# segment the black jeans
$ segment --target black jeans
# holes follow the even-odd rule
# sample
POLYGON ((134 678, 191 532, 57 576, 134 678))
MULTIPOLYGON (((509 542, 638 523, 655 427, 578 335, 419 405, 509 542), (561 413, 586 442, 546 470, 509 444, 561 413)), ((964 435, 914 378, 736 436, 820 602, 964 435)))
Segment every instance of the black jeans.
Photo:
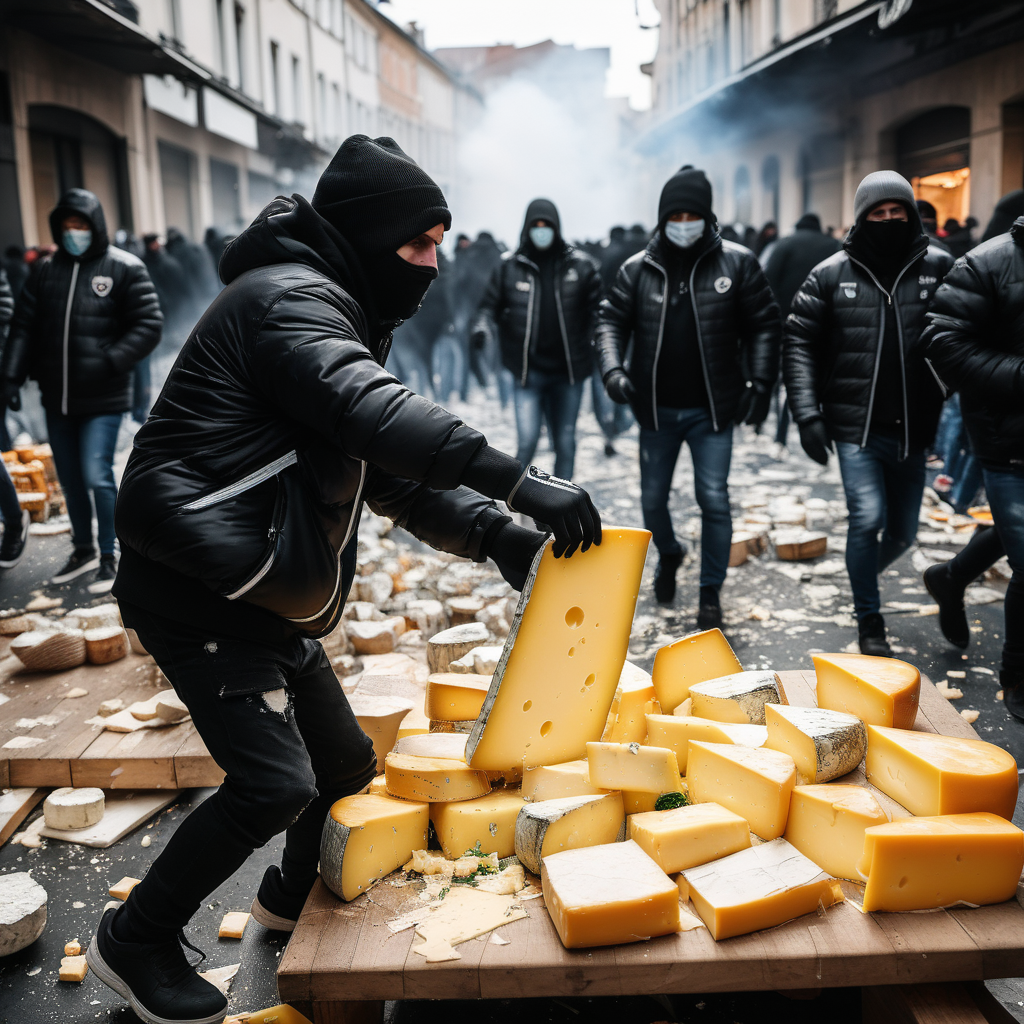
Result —
POLYGON ((125 624, 133 628, 188 707, 197 730, 226 777, 218 791, 186 817, 126 903, 129 927, 139 941, 152 941, 180 931, 207 896, 235 872, 255 850, 284 830, 286 837, 281 868, 285 890, 298 895, 309 891, 316 878, 322 827, 330 807, 337 799, 361 791, 377 773, 371 740, 362 732, 320 643, 299 636, 282 645, 263 645, 219 636, 214 628, 204 632, 125 603, 120 607, 125 624))

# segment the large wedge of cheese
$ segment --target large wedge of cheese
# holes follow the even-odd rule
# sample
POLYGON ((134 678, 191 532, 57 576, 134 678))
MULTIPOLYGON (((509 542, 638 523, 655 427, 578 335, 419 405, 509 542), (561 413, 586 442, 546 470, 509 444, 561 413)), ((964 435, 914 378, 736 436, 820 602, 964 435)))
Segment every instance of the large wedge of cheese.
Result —
POLYGON ((690 685, 691 715, 718 721, 742 724, 765 725, 765 704, 783 704, 787 702, 778 674, 770 671, 751 671, 738 673, 690 685))
POLYGON ((436 673, 428 677, 424 706, 425 715, 432 721, 459 722, 477 719, 491 681, 491 676, 472 674, 436 673))
POLYGON ((860 881, 857 866, 863 853, 865 829, 887 822, 886 814, 870 791, 862 786, 837 784, 807 785, 794 787, 784 838, 823 870, 836 877, 860 881))
POLYGON ((764 746, 788 754, 796 763, 799 784, 825 783, 849 773, 859 765, 865 754, 867 743, 867 735, 864 723, 853 715, 826 709, 768 704, 765 708, 767 731, 767 739, 764 746))
POLYGON ((666 713, 670 713, 689 696, 689 687, 693 684, 743 671, 742 667, 720 629, 716 628, 687 636, 659 649, 656 655, 652 673, 653 682, 661 708, 666 713))
MULTIPOLYGON (((421 756, 391 752, 385 759, 385 778, 387 791, 391 795, 405 800, 442 803, 475 799, 490 793, 491 785, 486 772, 471 768, 464 762, 453 759, 421 756)), ((450 734, 432 734, 445 736, 450 734)))
POLYGON ((546 905, 563 945, 568 948, 614 945, 677 932, 680 926, 678 886, 632 841, 555 853, 544 858, 541 879, 546 905))
POLYGON ((913 665, 895 659, 854 654, 821 654, 811 656, 815 666, 817 702, 819 707, 849 713, 868 724, 911 729, 916 719, 920 688, 920 673, 913 665))
POLYGON ((592 785, 589 780, 589 766, 586 758, 561 764, 524 769, 522 783, 522 796, 525 801, 534 802, 572 796, 599 795, 607 791, 592 785))
POLYGON ((724 744, 690 741, 687 781, 691 801, 695 803, 716 802, 742 816, 756 835, 765 840, 775 839, 783 834, 787 821, 791 795, 795 783, 796 771, 792 757, 776 751, 724 744))
POLYGON ((425 803, 412 803, 383 796, 360 794, 339 799, 331 808, 322 833, 320 859, 320 872, 325 883, 336 895, 345 900, 353 900, 378 880, 400 867, 410 859, 413 850, 425 848, 429 819, 429 806, 425 803))
POLYGON ((601 739, 606 742, 646 743, 646 714, 661 713, 650 675, 627 660, 623 668, 608 717, 605 729, 601 739))
POLYGON ((500 859, 514 854, 516 817, 524 803, 517 789, 497 788, 485 796, 470 800, 447 803, 434 803, 430 805, 430 817, 434 830, 446 856, 451 859, 459 858, 479 842, 484 854, 495 852, 500 859))
POLYGON ((684 871, 691 902, 715 939, 720 940, 779 925, 815 910, 820 903, 827 907, 842 897, 837 884, 817 866, 782 838, 684 871))
POLYGON ((587 744, 587 756, 591 783, 604 789, 654 793, 676 792, 681 791, 681 778, 675 754, 669 749, 631 743, 627 744, 592 742, 587 744))
POLYGON ((696 740, 710 742, 739 744, 750 747, 758 747, 763 745, 767 736, 766 726, 720 722, 698 717, 683 717, 672 715, 647 715, 649 745, 671 749, 676 755, 679 768, 682 773, 687 772, 689 740, 696 740))
POLYGON ((887 728, 868 725, 868 746, 865 765, 868 781, 916 815, 923 816, 966 813, 987 811, 1008 819, 1012 818, 1018 791, 1017 766, 1013 756, 998 746, 978 739, 957 738, 902 729, 887 728))
POLYGON ((528 870, 540 875, 542 859, 548 855, 568 850, 616 842, 625 838, 625 818, 621 795, 616 792, 597 796, 578 796, 525 804, 520 809, 515 825, 515 854, 528 870))
POLYGON ((863 905, 864 911, 913 911, 949 906, 960 902, 978 905, 997 903, 1014 898, 1024 863, 1024 832, 1006 820, 991 813, 972 813, 899 820, 867 829, 859 870, 866 883, 863 905))
POLYGON ((751 845, 750 830, 745 819, 716 803, 704 803, 663 811, 635 814, 629 818, 629 836, 667 873, 672 874, 734 853, 751 845))
POLYGON ((472 766, 490 770, 560 763, 584 757, 587 741, 598 740, 603 732, 625 659, 650 534, 645 530, 605 527, 601 544, 567 558, 554 558, 550 542, 539 551, 522 594, 506 644, 478 718, 469 735, 465 755, 472 766))

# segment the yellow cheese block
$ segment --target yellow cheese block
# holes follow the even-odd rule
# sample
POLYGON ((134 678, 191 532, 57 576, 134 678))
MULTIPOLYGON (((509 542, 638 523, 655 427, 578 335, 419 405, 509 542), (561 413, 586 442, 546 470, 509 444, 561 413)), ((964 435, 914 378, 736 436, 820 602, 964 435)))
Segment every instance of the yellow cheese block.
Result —
POLYGON ((863 910, 908 911, 945 907, 961 902, 978 905, 1002 902, 1014 898, 1024 863, 1024 833, 1008 821, 991 813, 971 813, 907 819, 867 828, 859 870, 866 881, 863 910))
POLYGON ((689 898, 714 939, 720 940, 779 925, 816 910, 820 903, 826 907, 842 898, 841 890, 826 873, 783 839, 777 839, 683 872, 690 889, 689 898))
MULTIPOLYGON (((445 758, 426 757, 393 752, 385 758, 385 777, 387 790, 390 795, 408 800, 440 803, 475 799, 490 793, 491 783, 486 772, 471 768, 462 761, 445 758)), ((453 734, 431 734, 439 736, 445 736, 453 734)))
POLYGON ((428 677, 424 707, 425 714, 431 721, 448 722, 461 722, 477 719, 491 681, 491 676, 474 674, 436 673, 428 677))
POLYGON ((410 859, 413 850, 426 848, 429 808, 426 803, 415 803, 367 794, 358 794, 340 799, 331 807, 322 836, 320 858, 320 873, 326 885, 339 897, 348 901, 356 898, 378 880, 400 867, 410 859))
POLYGON ((735 745, 690 741, 687 781, 691 801, 695 803, 716 802, 745 818, 756 835, 765 840, 777 839, 785 830, 796 772, 794 760, 787 755, 773 750, 757 749, 735 745))
POLYGON ((857 867, 863 852, 865 829, 887 822, 886 814, 870 791, 860 785, 828 784, 798 786, 794 788, 784 838, 823 870, 836 877, 861 882, 857 867))
POLYGON ((624 744, 596 742, 587 743, 589 778, 593 784, 607 790, 624 790, 655 793, 676 792, 681 790, 681 779, 677 761, 674 752, 666 748, 646 746, 635 743, 624 744))
POLYGON ((870 725, 868 729, 868 746, 865 765, 868 781, 916 815, 923 816, 967 813, 987 811, 1008 819, 1012 818, 1018 791, 1017 765, 1012 755, 996 745, 977 739, 960 738, 870 725))
POLYGON ((687 636, 659 649, 656 655, 652 673, 653 684, 661 707, 666 713, 671 712, 689 696, 689 687, 693 684, 743 671, 742 667, 720 629, 716 628, 687 636))
MULTIPOLYGON (((312 1024, 307 1017, 289 1005, 283 1004, 256 1011, 252 1011, 243 1015, 238 1024, 312 1024)), ((234 1024, 233 1020, 229 1017, 228 1024, 234 1024)))
POLYGON ((765 747, 789 754, 796 762, 799 784, 826 783, 847 774, 857 768, 865 755, 867 739, 864 723, 853 715, 821 708, 799 707, 769 704, 765 706, 767 733, 765 747))
POLYGON ((679 897, 682 902, 686 902, 689 898, 690 893, 689 888, 689 884, 682 873, 671 876, 676 883, 679 891, 679 897))
MULTIPOLYGON (((639 813, 653 812, 658 798, 660 794, 650 792, 622 791, 622 795, 625 815, 629 816, 639 813)), ((683 785, 685 792, 685 781, 683 785)))
POLYGON ((677 932, 680 926, 679 905, 680 889, 635 843, 629 841, 557 853, 544 858, 541 878, 546 907, 565 948, 581 948, 621 944, 677 932))
POLYGON ((587 742, 601 738, 625 659, 650 534, 643 530, 606 527, 601 544, 567 558, 554 558, 549 541, 537 556, 517 608, 505 650, 466 746, 466 759, 473 767, 494 770, 520 765, 556 764, 584 757, 587 742))
POLYGON ((430 805, 430 819, 434 826, 434 830, 446 856, 451 859, 459 858, 479 842, 484 855, 495 851, 500 859, 511 856, 515 847, 515 822, 524 801, 517 789, 497 788, 487 795, 476 799, 449 803, 434 803, 430 805))
POLYGON ((600 795, 607 791, 592 785, 589 780, 589 767, 586 758, 561 764, 535 767, 524 769, 522 781, 522 797, 528 802, 554 799, 571 796, 592 795, 600 795))
POLYGON ((542 858, 563 851, 621 841, 625 838, 625 819, 621 794, 607 793, 602 795, 570 797, 522 805, 515 824, 515 854, 526 868, 536 874, 540 874, 542 858))
POLYGON ((628 661, 624 665, 602 737, 602 741, 627 743, 631 742, 645 743, 647 730, 646 715, 661 713, 650 675, 628 661))
POLYGON ((668 715, 647 715, 648 743, 653 746, 665 747, 674 751, 681 772, 687 772, 689 741, 694 740, 710 742, 739 744, 750 747, 761 747, 767 738, 767 728, 762 725, 739 724, 715 721, 700 717, 668 715))
POLYGON ((629 818, 629 836, 667 873, 672 874, 734 853, 751 845, 749 826, 744 818, 715 803, 703 803, 664 811, 636 814, 629 818))
POLYGON ((818 707, 849 713, 869 724, 908 729, 913 728, 918 708, 920 688, 920 673, 915 667, 905 662, 890 658, 841 653, 811 655, 815 666, 817 702, 818 707))
POLYGON ((786 704, 787 700, 780 680, 777 674, 771 671, 760 671, 740 672, 714 679, 691 684, 689 698, 691 702, 690 715, 718 721, 744 724, 765 725, 765 704, 786 704))

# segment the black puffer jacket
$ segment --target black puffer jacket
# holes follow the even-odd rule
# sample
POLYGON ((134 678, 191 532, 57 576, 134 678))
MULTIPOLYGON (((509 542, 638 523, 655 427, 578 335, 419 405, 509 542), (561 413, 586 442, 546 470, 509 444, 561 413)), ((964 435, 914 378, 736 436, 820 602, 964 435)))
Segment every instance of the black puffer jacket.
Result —
POLYGON ((0 342, 5 338, 14 313, 14 297, 5 271, 0 267, 0 342))
POLYGON ((104 214, 97 197, 84 189, 71 189, 50 215, 50 226, 59 250, 32 272, 19 297, 0 368, 0 378, 21 386, 28 376, 39 382, 45 409, 74 417, 128 412, 132 406, 131 370, 160 342, 162 319, 157 295, 143 261, 109 244, 104 214), (74 213, 91 223, 94 236, 89 250, 80 257, 72 257, 60 246, 63 220, 74 213))
POLYGON ((362 279, 345 241, 300 197, 275 199, 225 251, 220 270, 227 285, 193 329, 145 425, 137 432, 118 497, 115 526, 123 548, 200 583, 229 601, 248 601, 311 636, 325 635, 336 623, 346 596, 340 557, 354 533, 363 501, 437 548, 480 560, 484 533, 501 515, 493 503, 458 485, 466 465, 485 439, 448 412, 409 391, 383 368, 390 342, 371 332, 356 294, 362 279))
POLYGON ((921 342, 922 351, 949 389, 960 392, 963 415, 976 455, 986 463, 1024 467, 1024 215, 1014 222, 1009 233, 995 236, 958 260, 934 296, 921 342))
MULTIPOLYGON (((763 272, 754 254, 743 246, 722 240, 716 228, 702 244, 690 274, 689 289, 694 312, 704 380, 715 431, 723 429, 734 421, 740 397, 749 380, 771 389, 778 374, 780 331, 779 311, 763 272)), ((659 429, 654 398, 657 392, 657 366, 662 345, 668 276, 659 255, 660 234, 656 234, 644 252, 636 254, 622 265, 610 292, 601 303, 596 339, 602 377, 622 365, 631 337, 634 345, 627 371, 637 393, 635 412, 642 428, 659 429)))

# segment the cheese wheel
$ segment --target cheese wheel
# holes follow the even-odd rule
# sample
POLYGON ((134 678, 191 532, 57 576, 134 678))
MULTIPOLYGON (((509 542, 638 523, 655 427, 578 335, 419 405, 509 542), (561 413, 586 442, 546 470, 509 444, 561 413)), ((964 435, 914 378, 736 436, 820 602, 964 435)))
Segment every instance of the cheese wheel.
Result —
POLYGON ((691 711, 693 716, 729 723, 765 725, 765 704, 783 704, 787 703, 780 679, 776 673, 769 671, 752 671, 735 673, 715 679, 695 683, 690 687, 691 711))
MULTIPOLYGON (((486 771, 471 768, 463 761, 447 758, 421 757, 393 752, 385 757, 385 777, 388 794, 407 800, 427 802, 445 802, 474 799, 486 795, 492 788, 486 771)), ((439 736, 458 735, 454 734, 431 734, 439 736)))
POLYGON ((474 648, 486 643, 489 638, 488 628, 482 623, 473 622, 451 627, 436 634, 427 641, 427 655, 428 667, 431 673, 447 673, 451 663, 467 654, 474 648))
POLYGON ((853 715, 825 709, 767 704, 765 708, 767 728, 767 737, 764 747, 788 754, 795 760, 798 774, 798 784, 826 783, 849 773, 859 765, 866 751, 867 735, 864 723, 853 715))
POLYGON ((127 656, 129 645, 127 634, 122 626, 115 624, 86 629, 85 634, 85 642, 88 661, 92 664, 107 664, 121 659, 127 656))
POLYGON ((0 875, 0 957, 15 953, 36 941, 45 929, 47 917, 47 894, 44 888, 36 882, 25 872, 11 872, 0 875))
POLYGON ((69 630, 64 632, 44 631, 34 631, 20 634, 11 642, 10 649, 11 653, 17 656, 28 669, 39 671, 60 671, 76 667, 86 662, 86 643, 84 633, 79 630, 69 630))
POLYGON ((91 787, 78 789, 64 786, 55 790, 48 795, 44 803, 44 816, 47 828, 61 830, 71 830, 87 828, 98 823, 103 817, 105 805, 104 792, 100 789, 91 787))
POLYGON ((920 689, 920 672, 913 666, 897 659, 844 653, 812 655, 816 674, 816 694, 818 707, 850 713, 869 725, 912 729, 916 718, 920 689))

